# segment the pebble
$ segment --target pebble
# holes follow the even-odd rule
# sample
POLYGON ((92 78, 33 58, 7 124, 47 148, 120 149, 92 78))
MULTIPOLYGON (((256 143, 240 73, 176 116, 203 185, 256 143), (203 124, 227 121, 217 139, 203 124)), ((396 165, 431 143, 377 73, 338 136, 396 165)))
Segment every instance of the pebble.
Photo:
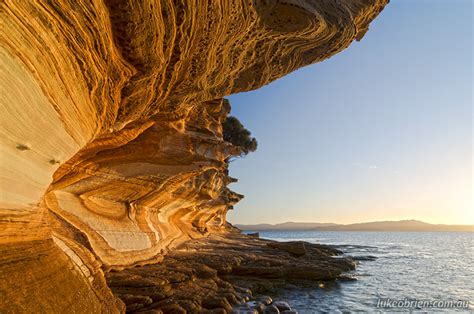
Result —
POLYGON ((246 304, 251 308, 256 310, 260 313, 262 313, 265 307, 265 304, 262 303, 257 301, 250 301, 246 304))
POLYGON ((267 296, 262 296, 258 298, 258 301, 264 304, 265 305, 270 305, 273 301, 271 297, 267 296))
POLYGON ((265 307, 263 311, 264 314, 279 314, 280 312, 278 308, 274 305, 269 305, 265 307))
POLYGON ((256 309, 248 308, 250 307, 240 306, 242 307, 237 307, 232 309, 231 314, 259 314, 259 313, 256 309))
POLYGON ((246 303, 232 307, 231 314, 261 314, 259 313, 268 314, 278 314, 282 313, 289 314, 298 314, 298 311, 292 310, 290 305, 286 302, 282 301, 273 301, 271 297, 267 296, 261 296, 253 300, 249 301, 249 299, 253 299, 250 295, 242 296, 246 303))

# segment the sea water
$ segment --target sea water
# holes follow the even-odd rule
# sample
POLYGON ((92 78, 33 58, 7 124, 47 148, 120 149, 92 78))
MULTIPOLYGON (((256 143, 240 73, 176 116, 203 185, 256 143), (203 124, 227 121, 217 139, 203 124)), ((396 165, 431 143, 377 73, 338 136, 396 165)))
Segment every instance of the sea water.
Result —
POLYGON ((362 259, 355 270, 351 273, 358 281, 329 283, 321 288, 297 288, 283 289, 277 293, 278 299, 288 301, 299 313, 376 312, 420 312, 424 313, 441 312, 471 312, 473 308, 474 294, 474 233, 452 232, 390 232, 272 231, 260 231, 260 237, 281 241, 303 240, 308 242, 333 245, 348 255, 362 259), (458 308, 439 308, 440 302, 456 301, 458 308), (413 305, 416 301, 431 302, 421 306, 413 305), (413 303, 405 307, 398 307, 402 301, 413 303), (466 301, 470 302, 468 309, 461 307, 466 301), (388 308, 387 300, 391 303, 388 308))

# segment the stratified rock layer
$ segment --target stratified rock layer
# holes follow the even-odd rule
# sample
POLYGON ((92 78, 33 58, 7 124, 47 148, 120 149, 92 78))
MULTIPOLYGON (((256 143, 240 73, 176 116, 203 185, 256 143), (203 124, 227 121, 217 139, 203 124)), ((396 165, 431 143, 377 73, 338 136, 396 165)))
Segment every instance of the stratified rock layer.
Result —
POLYGON ((361 39, 367 30, 369 22, 381 11, 387 0, 308 1, 300 0, 270 1, 169 1, 147 0, 139 2, 130 0, 58 1, 7 1, 0 3, 1 130, 0 197, 0 287, 2 312, 27 311, 118 312, 124 309, 123 303, 113 297, 104 280, 103 270, 117 269, 160 261, 164 254, 186 240, 226 229, 225 212, 242 197, 228 189, 227 158, 239 154, 239 149, 222 140, 222 123, 230 109, 222 97, 233 93, 257 88, 302 66, 325 59, 347 47, 355 39, 361 39))
POLYGON ((252 291, 259 294, 273 292, 278 288, 290 284, 306 285, 316 287, 329 280, 348 279, 340 276, 342 272, 354 269, 355 264, 350 258, 338 256, 341 252, 325 245, 296 242, 279 243, 274 241, 249 237, 241 234, 229 232, 225 234, 213 234, 206 238, 188 241, 168 254, 161 263, 132 268, 121 271, 113 271, 106 274, 107 281, 113 292, 124 301, 128 312, 152 310, 167 313, 225 313, 231 311, 232 307, 241 309, 241 313, 252 313, 249 304, 244 304, 252 295, 252 291))

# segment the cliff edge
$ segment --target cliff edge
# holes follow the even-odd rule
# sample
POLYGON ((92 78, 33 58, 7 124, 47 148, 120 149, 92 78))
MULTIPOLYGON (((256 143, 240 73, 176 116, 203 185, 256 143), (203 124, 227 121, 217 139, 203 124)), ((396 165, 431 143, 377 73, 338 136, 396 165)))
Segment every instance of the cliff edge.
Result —
POLYGON ((240 149, 223 140, 222 123, 231 109, 223 97, 233 93, 255 89, 303 66, 326 59, 363 37, 370 23, 389 0, 306 1, 302 0, 260 1, 160 1, 156 0, 32 1, 5 0, 0 5, 1 136, 0 193, 0 307, 3 312, 123 312, 124 303, 114 296, 105 281, 104 271, 125 269, 134 266, 160 262, 165 254, 186 241, 215 233, 227 232, 226 211, 242 197, 226 187, 233 180, 227 176, 227 158, 240 154, 240 149))

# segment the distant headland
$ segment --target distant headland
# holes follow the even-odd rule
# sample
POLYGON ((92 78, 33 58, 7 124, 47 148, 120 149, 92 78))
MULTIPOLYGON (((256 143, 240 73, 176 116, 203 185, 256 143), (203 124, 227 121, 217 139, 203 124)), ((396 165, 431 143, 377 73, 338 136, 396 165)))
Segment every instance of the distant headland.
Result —
POLYGON ((257 224, 251 225, 235 224, 236 227, 242 230, 275 231, 385 231, 428 232, 474 232, 474 225, 458 225, 436 224, 432 224, 416 220, 401 220, 399 221, 381 221, 347 224, 323 223, 293 222, 288 222, 276 224, 257 224))

